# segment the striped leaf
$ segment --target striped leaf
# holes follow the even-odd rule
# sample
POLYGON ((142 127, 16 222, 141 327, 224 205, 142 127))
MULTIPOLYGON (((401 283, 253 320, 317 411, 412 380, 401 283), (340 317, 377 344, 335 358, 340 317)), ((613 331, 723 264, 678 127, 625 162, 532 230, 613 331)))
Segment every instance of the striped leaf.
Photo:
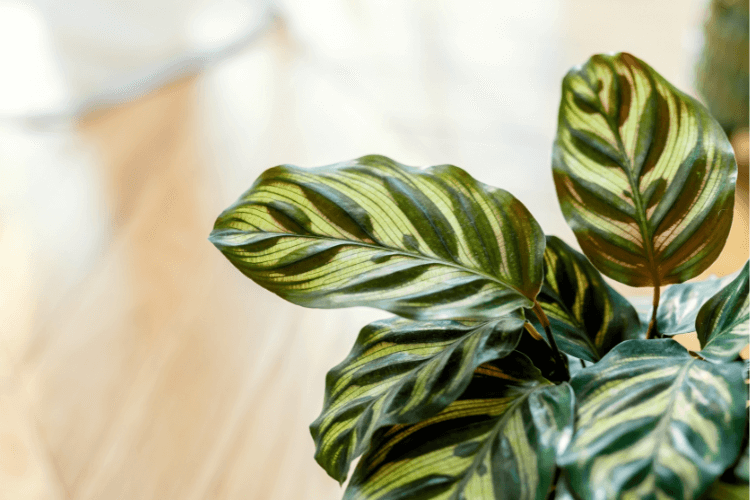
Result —
POLYGON ((482 363, 505 356, 514 350, 523 331, 524 316, 519 312, 488 322, 467 322, 449 321, 421 322, 400 318, 394 318, 373 323, 362 329, 352 351, 344 361, 328 373, 326 384, 326 394, 323 412, 310 428, 317 447, 316 459, 331 476, 341 482, 346 479, 351 460, 366 450, 375 431, 385 426, 416 423, 436 414, 459 397, 471 380, 474 370, 482 363))
MULTIPOLYGON (((696 331, 695 322, 701 307, 706 301, 736 278, 739 273, 734 274, 720 278, 713 277, 702 281, 670 285, 663 293, 662 291, 656 318, 657 322, 657 331, 664 336, 669 336, 696 331)), ((652 313, 652 297, 637 297, 630 300, 638 312, 644 334, 652 313)))
MULTIPOLYGON (((637 313, 630 303, 605 282, 599 273, 582 254, 573 249, 557 237, 547 236, 544 258, 545 270, 544 282, 537 300, 548 317, 559 348, 570 355, 589 361, 596 362, 619 342, 636 337, 641 329, 637 313)), ((539 327, 532 314, 528 314, 529 320, 539 327)))
POLYGON ((395 426, 381 433, 370 452, 362 457, 346 491, 345 499, 371 500, 456 499, 487 500, 491 499, 544 500, 554 477, 556 456, 560 442, 570 438, 572 431, 574 404, 572 390, 568 384, 554 385, 548 383, 524 355, 515 352, 501 360, 480 367, 470 385, 460 398, 434 417, 415 425, 395 426))
POLYGON ((745 407, 746 390, 742 363, 715 364, 691 357, 685 349, 672 339, 656 340, 630 340, 618 345, 598 363, 579 372, 571 381, 577 399, 576 432, 568 448, 559 460, 572 490, 582 499, 663 499, 688 500, 697 499, 737 458, 747 418, 745 407))
POLYGON ((544 237, 540 227, 523 205, 508 192, 482 184, 457 167, 444 165, 422 170, 402 165, 383 156, 369 156, 331 166, 313 169, 280 166, 266 171, 236 203, 219 216, 210 239, 240 271, 263 287, 298 305, 324 308, 368 306, 384 309, 405 317, 424 320, 461 319, 478 320, 493 319, 521 307, 531 307, 541 285, 544 237))
POLYGON ((699 102, 676 89, 644 62, 627 53, 612 55, 595 55, 585 64, 570 71, 564 79, 557 134, 553 151, 553 175, 561 207, 585 254, 602 273, 618 281, 634 286, 654 286, 684 282, 706 269, 719 256, 731 226, 737 169, 731 146, 720 126, 699 102))
POLYGON ((738 276, 728 285, 705 303, 701 308, 696 320, 696 331, 702 347, 700 355, 706 359, 718 362, 732 361, 738 358, 741 350, 750 342, 749 331, 750 313, 748 297, 748 263, 746 263, 738 276))

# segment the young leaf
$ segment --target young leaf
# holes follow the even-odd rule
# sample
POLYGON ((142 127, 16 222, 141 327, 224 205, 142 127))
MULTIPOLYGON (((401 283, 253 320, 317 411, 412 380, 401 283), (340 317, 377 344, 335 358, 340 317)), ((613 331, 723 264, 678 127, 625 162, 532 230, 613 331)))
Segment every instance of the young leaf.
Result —
POLYGON ((732 361, 738 358, 740 352, 750 341, 749 333, 750 311, 748 304, 748 263, 746 263, 738 276, 728 285, 705 303, 701 308, 696 320, 696 331, 702 348, 700 355, 706 359, 717 362, 723 362, 732 361))
MULTIPOLYGON (((671 285, 662 292, 656 318, 657 322, 657 331, 664 336, 671 336, 695 331, 695 322, 700 309, 706 301, 732 281, 739 273, 734 274, 720 278, 713 277, 699 282, 684 283, 671 285)), ((652 297, 637 297, 630 300, 638 312, 644 334, 652 313, 652 297)))
POLYGON ((481 366, 472 382, 461 397, 436 416, 416 425, 395 426, 382 433, 369 452, 361 459, 346 491, 345 499, 372 500, 401 500, 443 498, 530 500, 545 500, 555 473, 555 459, 561 441, 567 440, 572 432, 574 404, 572 390, 568 384, 553 385, 542 378, 540 373, 523 354, 515 352, 499 361, 481 366))
POLYGON ((673 339, 656 340, 630 340, 618 345, 598 363, 579 372, 571 381, 577 399, 576 432, 571 443, 559 460, 573 491, 584 500, 619 498, 665 498, 684 500, 698 498, 738 457, 741 436, 747 423, 745 400, 747 392, 743 379, 743 363, 717 364, 695 359, 673 339))
POLYGON ((644 62, 626 53, 613 55, 595 55, 583 66, 572 69, 564 79, 557 134, 553 149, 553 174, 561 207, 585 254, 603 274, 631 286, 657 286, 686 281, 702 272, 716 259, 724 245, 731 223, 737 167, 731 146, 720 126, 700 103, 675 88, 644 62))
POLYGON ((367 306, 381 308, 411 319, 493 319, 520 307, 531 307, 541 285, 544 237, 540 227, 525 207, 508 192, 479 183, 458 167, 443 165, 424 170, 408 167, 381 156, 367 156, 349 162, 308 170, 285 165, 266 171, 244 195, 218 218, 210 239, 237 268, 260 285, 296 304, 324 308, 367 306))
POLYGON ((362 329, 350 355, 327 375, 324 410, 310 428, 317 447, 316 459, 329 475, 343 483, 346 478, 351 460, 366 450, 375 431, 386 426, 419 422, 438 413, 460 396, 471 380, 474 370, 482 363, 505 356, 514 350, 523 331, 524 316, 518 311, 499 319, 487 322, 459 322, 455 321, 421 322, 398 318, 375 322, 362 329))
MULTIPOLYGON (((640 329, 637 313, 630 303, 607 284, 598 272, 583 255, 573 249, 557 237, 548 235, 544 257, 545 276, 542 288, 537 300, 548 317, 560 350, 576 357, 595 362, 621 341, 636 338, 640 329)), ((534 322, 533 315, 526 315, 534 322)))

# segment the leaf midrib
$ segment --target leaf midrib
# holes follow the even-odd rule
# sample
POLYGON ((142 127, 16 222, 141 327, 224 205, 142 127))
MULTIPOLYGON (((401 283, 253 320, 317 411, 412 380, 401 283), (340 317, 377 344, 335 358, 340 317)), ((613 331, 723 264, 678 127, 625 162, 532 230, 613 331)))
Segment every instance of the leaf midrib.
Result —
POLYGON ((511 418, 515 410, 527 400, 533 392, 547 385, 548 384, 538 384, 519 397, 502 416, 492 430, 480 449, 475 455, 470 466, 463 472, 464 476, 456 488, 449 500, 461 500, 460 495, 481 464, 498 434, 506 425, 508 420, 511 418))
POLYGON ((690 360, 682 369, 677 382, 672 383, 673 393, 655 432, 656 434, 654 447, 649 461, 651 470, 651 475, 655 473, 653 469, 660 447, 664 444, 665 436, 669 430, 669 425, 673 419, 672 415, 677 397, 684 382, 685 377, 689 370, 696 360, 690 360))
MULTIPOLYGON (((424 369, 425 364, 439 356, 444 355, 448 349, 455 349, 458 344, 464 341, 470 336, 475 335, 479 329, 496 320, 489 320, 479 324, 473 329, 457 339, 444 349, 426 359, 419 365, 396 376, 404 379, 414 372, 424 369)), ((379 422, 377 428, 372 425, 368 426, 368 431, 364 438, 362 438, 352 452, 352 456, 356 457, 362 453, 366 447, 362 444, 370 440, 375 430, 382 427, 392 425, 404 424, 404 422, 394 421, 393 416, 398 414, 398 412, 387 412, 381 415, 385 417, 383 422, 379 422)), ((374 406, 380 398, 386 397, 396 386, 401 384, 404 380, 399 380, 389 387, 383 392, 376 396, 372 397, 370 401, 366 404, 366 409, 374 406)))
POLYGON ((514 291, 529 300, 533 302, 534 299, 528 296, 516 287, 495 276, 465 266, 457 263, 426 256, 423 254, 414 253, 385 245, 379 246, 353 240, 349 240, 317 235, 301 235, 290 233, 282 233, 266 231, 249 231, 251 232, 239 231, 245 234, 251 233, 273 235, 280 237, 302 238, 341 242, 348 245, 369 248, 379 250, 387 250, 397 254, 458 269, 469 273, 478 275, 514 291))
MULTIPOLYGON (((643 240, 644 248, 649 263, 654 287, 660 286, 660 281, 655 260, 652 236, 648 230, 648 219, 644 209, 643 202, 637 180, 634 177, 634 171, 633 164, 626 151, 618 127, 614 127, 607 113, 602 113, 611 131, 617 140, 619 152, 622 158, 627 164, 624 169, 628 178, 631 189, 632 199, 635 205, 635 210, 636 220, 639 226, 643 240)), ((596 97, 599 103, 600 110, 604 109, 600 96, 595 92, 596 97)), ((613 73, 617 74, 616 70, 610 66, 613 73)))

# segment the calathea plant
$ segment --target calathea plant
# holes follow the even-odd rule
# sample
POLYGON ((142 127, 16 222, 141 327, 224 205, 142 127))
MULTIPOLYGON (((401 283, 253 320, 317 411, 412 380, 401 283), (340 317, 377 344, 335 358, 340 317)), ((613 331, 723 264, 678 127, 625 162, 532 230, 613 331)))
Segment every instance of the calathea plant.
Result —
POLYGON ((561 208, 583 251, 583 255, 552 235, 548 237, 521 202, 504 190, 485 185, 451 164, 419 170, 376 155, 321 168, 276 167, 266 171, 238 201, 219 216, 210 239, 233 264, 259 285, 298 305, 321 308, 371 306, 398 315, 363 328, 349 356, 328 374, 323 412, 311 426, 319 463, 335 480, 346 481, 352 460, 362 455, 344 493, 348 499, 682 499, 747 497, 747 368, 738 355, 748 341, 748 265, 729 279, 684 284, 706 269, 722 250, 731 224, 737 164, 723 130, 701 104, 674 88, 648 65, 629 54, 598 55, 566 74, 551 165, 561 208), (600 273, 628 285, 653 287, 653 305, 640 311, 608 285, 600 273), (668 336, 696 330, 703 349, 694 354, 668 336))

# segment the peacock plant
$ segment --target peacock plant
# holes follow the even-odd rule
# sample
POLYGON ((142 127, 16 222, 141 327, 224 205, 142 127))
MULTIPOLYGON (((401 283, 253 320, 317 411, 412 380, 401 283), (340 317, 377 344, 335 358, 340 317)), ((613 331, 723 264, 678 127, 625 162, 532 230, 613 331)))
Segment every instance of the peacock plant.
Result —
POLYGON ((725 244, 732 218, 737 163, 723 130, 700 103, 676 89, 644 62, 625 53, 595 56, 565 76, 552 161, 553 176, 563 213, 584 253, 544 232, 523 204, 510 193, 481 183, 459 168, 447 164, 420 170, 377 155, 314 169, 280 166, 267 170, 241 198, 218 217, 210 239, 234 265, 259 285, 293 303, 316 308, 371 306, 397 315, 363 327, 349 356, 328 373, 323 411, 311 426, 318 463, 337 481, 349 479, 345 499, 488 499, 533 500, 680 499, 747 497, 747 365, 739 356, 748 341, 748 265, 729 278, 689 283, 715 260, 725 244), (653 287, 653 304, 637 308, 608 284, 601 274, 627 285, 653 287), (691 353, 669 336, 696 330, 703 350, 691 353), (349 464, 361 457, 350 478, 349 464))

